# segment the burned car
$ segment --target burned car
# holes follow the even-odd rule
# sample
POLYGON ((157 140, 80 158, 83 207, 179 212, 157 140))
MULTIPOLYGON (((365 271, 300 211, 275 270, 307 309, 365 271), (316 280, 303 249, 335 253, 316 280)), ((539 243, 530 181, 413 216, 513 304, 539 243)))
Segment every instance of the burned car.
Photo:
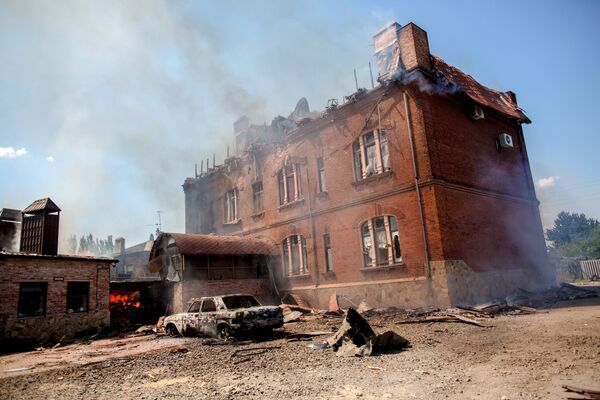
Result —
POLYGON ((283 326, 283 315, 281 309, 277 306, 262 306, 254 296, 241 294, 196 298, 189 301, 190 305, 187 312, 167 316, 164 321, 165 330, 172 335, 195 335, 225 338, 241 333, 271 330, 283 326))

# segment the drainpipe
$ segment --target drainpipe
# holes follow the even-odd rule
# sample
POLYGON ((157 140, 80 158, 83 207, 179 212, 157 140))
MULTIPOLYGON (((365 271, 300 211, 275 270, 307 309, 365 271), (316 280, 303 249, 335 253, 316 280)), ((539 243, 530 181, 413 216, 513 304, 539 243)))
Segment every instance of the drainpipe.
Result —
POLYGON ((312 210, 311 201, 311 191, 309 170, 307 165, 306 172, 308 186, 307 189, 307 197, 308 203, 309 219, 311 226, 312 239, 313 251, 314 265, 316 281, 315 283, 315 287, 318 287, 319 283, 319 275, 320 273, 318 263, 317 246, 316 231, 316 227, 314 221, 312 210))
POLYGON ((419 183, 419 175, 417 166, 415 145, 414 144, 414 135, 412 127, 412 120, 408 102, 409 98, 405 90, 403 92, 403 99, 405 107, 406 120, 411 152, 414 176, 414 181, 418 202, 421 226, 424 246, 425 268, 427 278, 431 280, 431 273, 429 255, 429 248, 426 230, 425 221, 420 188, 419 183))

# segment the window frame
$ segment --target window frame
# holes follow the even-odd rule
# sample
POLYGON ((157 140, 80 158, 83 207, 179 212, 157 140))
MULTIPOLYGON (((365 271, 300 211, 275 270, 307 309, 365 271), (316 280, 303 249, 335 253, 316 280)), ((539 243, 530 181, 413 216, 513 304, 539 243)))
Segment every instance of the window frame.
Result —
POLYGON ((386 130, 382 129, 374 129, 362 133, 353 143, 352 148, 354 172, 355 181, 357 182, 368 178, 374 176, 380 175, 391 170, 389 150, 389 136, 386 130), (375 155, 370 157, 372 147, 375 155))
POLYGON ((401 244, 398 225, 396 216, 385 214, 372 217, 362 222, 359 227, 361 250, 363 254, 363 268, 367 269, 376 268, 383 268, 403 263, 401 244), (385 235, 385 247, 388 250, 385 258, 380 252, 384 247, 382 247, 381 236, 382 231, 385 235), (381 218, 384 226, 379 226, 381 218))
POLYGON ((47 312, 47 306, 48 282, 20 282, 19 287, 19 292, 17 312, 17 318, 21 318, 42 317, 46 316, 47 312), (36 287, 36 286, 42 288, 41 292, 42 296, 42 313, 38 314, 37 312, 32 315, 22 315, 21 311, 24 305, 24 301, 23 289, 28 286, 31 288, 36 287))
POLYGON ((260 213, 264 211, 264 188, 263 183, 262 181, 258 181, 252 184, 253 196, 253 212, 256 214, 260 213), (260 207, 257 207, 257 203, 260 203, 260 207), (260 190, 256 189, 260 186, 260 190))
POLYGON ((299 276, 304 276, 308 275, 307 257, 306 240, 304 236, 299 234, 287 236, 282 242, 282 255, 284 272, 284 276, 290 277, 299 276), (294 263, 296 259, 298 263, 294 263))
POLYGON ((225 192, 224 196, 223 211, 223 220, 225 224, 235 223, 239 220, 238 215, 238 190, 236 187, 225 192))
POLYGON ((66 310, 68 313, 70 309, 72 309, 71 313, 84 313, 89 312, 90 306, 89 308, 90 288, 90 281, 67 281, 66 304, 66 310), (77 285, 86 285, 85 295, 86 299, 85 300, 85 310, 77 310, 73 307, 70 307, 70 296, 74 296, 73 292, 72 294, 73 289, 70 289, 69 286, 74 286, 77 285))
POLYGON ((300 164, 287 162, 278 172, 277 176, 279 193, 279 205, 282 206, 302 200, 302 192, 301 177, 300 164), (292 193, 294 199, 290 198, 292 193))
POLYGON ((317 172, 318 192, 321 193, 325 193, 327 192, 326 181, 326 175, 324 163, 324 158, 322 157, 318 157, 317 160, 317 172))
POLYGON ((328 272, 332 272, 333 270, 333 257, 331 247, 331 241, 330 234, 326 232, 323 236, 323 245, 325 260, 325 271, 328 272))

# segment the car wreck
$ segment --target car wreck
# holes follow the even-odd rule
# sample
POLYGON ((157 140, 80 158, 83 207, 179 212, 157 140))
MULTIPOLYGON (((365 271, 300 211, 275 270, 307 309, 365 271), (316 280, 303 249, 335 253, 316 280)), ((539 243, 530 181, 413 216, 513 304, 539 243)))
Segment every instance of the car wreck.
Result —
POLYGON ((214 337, 223 339, 243 333, 262 331, 267 331, 283 326, 283 314, 279 306, 262 306, 254 296, 243 294, 194 298, 189 301, 188 311, 167 316, 164 321, 164 325, 166 332, 172 335, 183 335, 188 336, 192 335, 214 337))

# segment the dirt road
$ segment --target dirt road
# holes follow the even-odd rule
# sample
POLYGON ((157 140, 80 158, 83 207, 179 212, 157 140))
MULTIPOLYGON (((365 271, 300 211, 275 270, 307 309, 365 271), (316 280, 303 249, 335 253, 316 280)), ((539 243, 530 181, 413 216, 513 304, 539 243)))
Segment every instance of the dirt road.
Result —
MULTIPOLYGON (((458 323, 398 324, 402 317, 376 316, 368 319, 376 331, 393 329, 410 340, 412 347, 400 353, 361 358, 339 358, 330 350, 312 350, 308 345, 319 340, 290 342, 283 338, 254 344, 208 346, 195 339, 152 338, 137 339, 144 352, 136 354, 132 348, 126 351, 105 347, 104 361, 84 366, 73 357, 65 355, 63 365, 38 363, 34 369, 6 372, 15 367, 15 358, 20 368, 35 365, 37 355, 29 353, 0 357, 0 399, 61 399, 65 398, 114 399, 212 398, 217 399, 260 398, 271 399, 356 399, 563 399, 567 397, 560 387, 564 384, 600 389, 600 299, 574 301, 544 313, 518 316, 501 316, 481 321, 491 327, 485 328, 458 323), (252 356, 234 356, 235 350, 259 346, 274 348, 252 356), (179 344, 187 347, 190 352, 172 352, 172 346, 179 344), (128 354, 130 358, 112 359, 124 355, 128 354), (144 343, 153 343, 148 349, 144 343)), ((329 318, 286 324, 286 330, 293 331, 333 330, 339 325, 340 319, 329 318)), ((60 352, 67 354, 82 349, 74 347, 60 352)))

